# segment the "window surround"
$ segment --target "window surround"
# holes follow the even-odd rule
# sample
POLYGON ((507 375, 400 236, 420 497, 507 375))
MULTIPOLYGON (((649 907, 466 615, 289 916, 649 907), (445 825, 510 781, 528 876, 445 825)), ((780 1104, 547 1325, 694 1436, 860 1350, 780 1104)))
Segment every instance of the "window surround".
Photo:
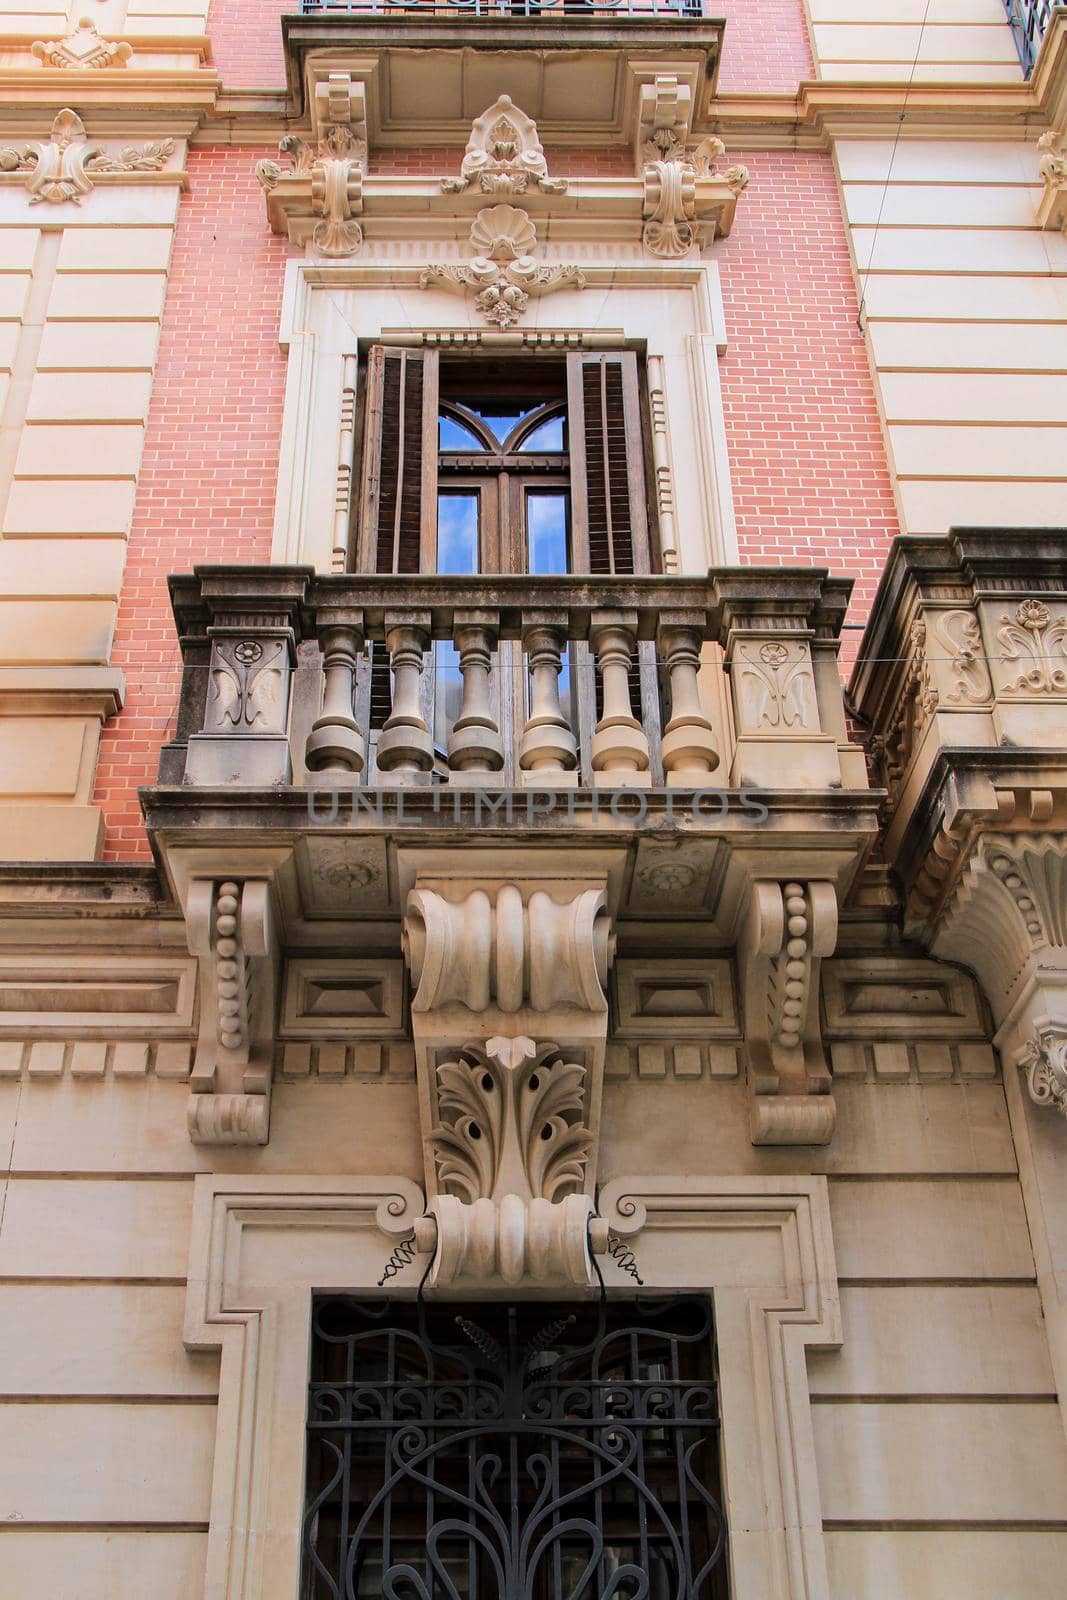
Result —
MULTIPOLYGON (((730 1536, 731 1600, 829 1600, 805 1351, 840 1346, 841 1329, 827 1185, 825 1177, 657 1177, 613 1180, 600 1191, 600 1215, 632 1243, 649 1293, 684 1289, 712 1293, 718 1334, 724 1501, 730 1536)), ((298 1592, 304 1495, 304 1430, 313 1289, 374 1293, 391 1249, 423 1212, 423 1192, 407 1177, 208 1176, 196 1177, 184 1333, 189 1350, 222 1350, 220 1388, 204 1600, 290 1600, 298 1592)), ((390 1281, 389 1292, 414 1291, 424 1263, 417 1259, 390 1281)), ((631 1293, 633 1281, 605 1257, 607 1286, 631 1293)))
POLYGON ((738 560, 718 361, 727 346, 718 270, 715 262, 581 261, 587 288, 561 291, 545 302, 533 302, 526 324, 504 332, 483 325, 474 310, 443 290, 421 288, 417 247, 406 247, 404 260, 329 263, 292 259, 287 268, 280 337, 288 362, 272 554, 273 562, 310 564, 320 571, 341 570, 345 565, 354 488, 353 475, 359 348, 370 343, 525 353, 541 348, 602 350, 643 344, 646 352, 655 476, 665 570, 696 573, 738 560))

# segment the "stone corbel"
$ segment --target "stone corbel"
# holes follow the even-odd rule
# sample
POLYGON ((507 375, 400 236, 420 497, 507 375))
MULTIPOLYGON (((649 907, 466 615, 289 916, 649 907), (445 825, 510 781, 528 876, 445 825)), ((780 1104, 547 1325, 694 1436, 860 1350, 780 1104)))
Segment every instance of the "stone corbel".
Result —
POLYGON ((693 114, 693 96, 690 84, 674 75, 657 74, 652 81, 639 86, 637 124, 634 142, 635 170, 639 176, 648 162, 686 160, 688 138, 693 114))
POLYGON ((460 897, 420 880, 409 895, 402 942, 414 989, 412 1013, 426 1169, 429 1217, 415 1236, 419 1248, 435 1250, 430 1282, 436 1287, 532 1284, 588 1288, 593 1281, 589 1245, 608 1016, 605 989, 614 946, 604 888, 525 881, 469 890, 460 897))
POLYGON ((819 982, 821 960, 833 953, 837 938, 837 898, 833 883, 798 879, 786 881, 756 880, 752 885, 738 940, 738 965, 743 977, 746 1046, 751 1103, 751 1136, 753 1144, 826 1144, 833 1135, 836 1113, 821 1032, 819 982))
POLYGON ((187 1110, 189 1137, 195 1145, 263 1145, 268 1139, 273 1047, 274 1001, 279 960, 278 942, 272 920, 269 882, 263 879, 195 879, 189 886, 186 908, 188 943, 199 964, 200 1025, 187 1110))
POLYGON ((1042 153, 1039 170, 1044 187, 1037 214, 1038 225, 1041 229, 1067 232, 1067 132, 1050 129, 1038 139, 1038 147, 1042 153))
POLYGON ((730 233, 738 197, 749 182, 747 169, 737 164, 720 174, 716 169, 718 160, 725 152, 725 146, 719 138, 706 138, 691 151, 679 140, 672 126, 654 129, 654 137, 644 145, 642 214, 645 220, 642 238, 648 252, 667 259, 685 256, 695 245, 704 246, 717 235, 730 233))
POLYGON ((363 182, 366 169, 368 145, 365 83, 345 72, 337 72, 316 84, 313 102, 313 146, 295 134, 282 138, 278 151, 291 161, 288 172, 273 160, 257 162, 256 175, 267 195, 268 213, 273 230, 301 242, 292 224, 311 216, 317 218, 310 239, 321 255, 333 258, 353 255, 364 239, 358 218, 363 209, 363 182))

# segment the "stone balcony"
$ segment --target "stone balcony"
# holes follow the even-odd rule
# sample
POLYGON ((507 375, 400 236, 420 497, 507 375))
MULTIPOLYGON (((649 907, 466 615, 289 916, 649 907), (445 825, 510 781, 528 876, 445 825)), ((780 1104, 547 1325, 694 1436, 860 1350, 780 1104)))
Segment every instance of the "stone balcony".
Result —
POLYGON ((422 846, 576 855, 612 851, 612 911, 642 922, 669 919, 698 943, 732 941, 754 877, 819 879, 846 893, 876 832, 878 796, 868 788, 865 760, 846 732, 836 654, 850 586, 818 569, 721 569, 693 578, 389 577, 317 574, 307 567, 202 567, 170 581, 184 669, 175 737, 161 753, 158 784, 142 794, 152 842, 180 899, 191 853, 220 852, 229 875, 266 853, 292 877, 291 915, 301 919, 399 918, 410 879, 405 851, 422 846))

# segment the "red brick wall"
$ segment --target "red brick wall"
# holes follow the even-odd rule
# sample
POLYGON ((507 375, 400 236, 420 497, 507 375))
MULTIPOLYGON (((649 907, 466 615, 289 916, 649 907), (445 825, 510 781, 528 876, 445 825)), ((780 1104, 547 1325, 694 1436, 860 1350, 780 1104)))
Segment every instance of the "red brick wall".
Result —
POLYGON ((254 177, 254 162, 269 151, 234 149, 189 152, 192 193, 182 201, 112 659, 127 675, 127 701, 123 712, 103 729, 95 795, 107 822, 105 860, 148 858, 136 790, 155 779, 158 751, 171 732, 179 679, 179 656, 167 590, 167 576, 201 562, 269 563, 286 363, 277 343, 284 263, 289 246, 267 230, 262 192, 254 177))
POLYGON ((729 345, 720 367, 741 557, 745 563, 823 564, 856 580, 852 620, 861 620, 871 599, 891 538, 899 531, 863 337, 857 325, 857 304, 841 210, 830 157, 817 153, 747 153, 737 150, 730 156, 748 166, 751 180, 738 205, 733 232, 712 251, 721 269, 729 345))
POLYGON ((226 87, 281 88, 286 85, 280 22, 281 15, 299 12, 299 0, 210 0, 207 29, 212 45, 213 59, 226 87))
MULTIPOLYGON (((793 93, 799 80, 814 77, 802 0, 705 0, 711 15, 726 19, 725 42, 718 86, 722 92, 756 91, 793 93)), ((232 87, 281 88, 285 80, 279 17, 299 9, 299 0, 212 0, 207 23, 215 60, 225 84, 232 87)))

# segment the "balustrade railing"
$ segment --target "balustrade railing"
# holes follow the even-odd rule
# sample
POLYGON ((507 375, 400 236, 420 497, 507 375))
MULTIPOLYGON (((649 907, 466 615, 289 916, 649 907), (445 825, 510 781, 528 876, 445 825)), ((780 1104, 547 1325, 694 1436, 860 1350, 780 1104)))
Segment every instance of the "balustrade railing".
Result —
POLYGON ((177 740, 164 752, 159 781, 209 788, 307 786, 633 788, 783 783, 790 787, 841 784, 837 753, 847 742, 835 661, 849 585, 813 570, 720 569, 704 577, 381 577, 360 574, 319 576, 304 568, 205 568, 170 581, 185 667, 177 740))
POLYGON ((1051 21, 1053 12, 1059 0, 1004 0, 1005 6, 1025 73, 1030 75, 1044 35, 1051 21))
POLYGON ((704 0, 299 0, 302 15, 340 14, 364 17, 404 14, 454 20, 480 18, 498 21, 514 18, 529 20, 632 17, 641 20, 657 17, 690 20, 702 19, 709 14, 704 0))

